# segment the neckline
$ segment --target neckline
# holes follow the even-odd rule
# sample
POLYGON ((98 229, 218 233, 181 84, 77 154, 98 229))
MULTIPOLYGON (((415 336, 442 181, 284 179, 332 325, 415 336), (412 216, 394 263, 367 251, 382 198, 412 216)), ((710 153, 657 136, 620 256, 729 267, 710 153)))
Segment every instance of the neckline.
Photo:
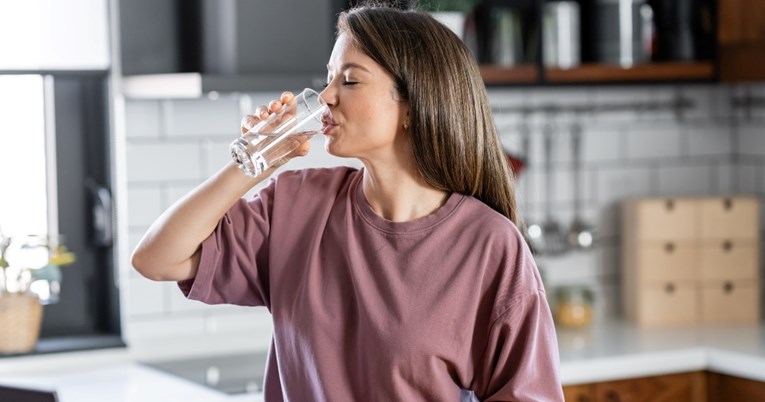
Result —
POLYGON ((448 218, 464 200, 465 196, 454 192, 447 197, 446 202, 432 213, 426 216, 411 221, 401 222, 396 222, 390 221, 378 215, 369 204, 364 194, 362 182, 364 171, 360 170, 351 190, 354 194, 354 206, 356 210, 366 223, 378 230, 391 234, 404 234, 417 232, 427 230, 439 224, 448 218))

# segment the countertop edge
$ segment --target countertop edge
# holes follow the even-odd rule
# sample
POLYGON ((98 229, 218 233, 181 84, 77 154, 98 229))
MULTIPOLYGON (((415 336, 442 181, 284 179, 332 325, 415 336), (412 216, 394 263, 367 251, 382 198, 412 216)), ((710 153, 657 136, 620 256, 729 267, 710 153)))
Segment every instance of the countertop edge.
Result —
POLYGON ((575 361, 562 362, 560 371, 561 379, 563 386, 644 377, 710 369, 707 349, 702 347, 696 348, 663 351, 630 355, 623 355, 579 360, 575 361))
POLYGON ((759 356, 753 356, 731 351, 714 348, 709 348, 707 352, 708 356, 708 370, 723 374, 739 377, 751 380, 765 382, 765 359, 759 356))

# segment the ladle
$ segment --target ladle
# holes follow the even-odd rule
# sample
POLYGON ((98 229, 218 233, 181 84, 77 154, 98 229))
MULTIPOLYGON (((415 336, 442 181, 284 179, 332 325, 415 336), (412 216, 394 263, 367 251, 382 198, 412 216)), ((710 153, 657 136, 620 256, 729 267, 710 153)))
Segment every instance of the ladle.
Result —
POLYGON ((552 163, 552 153, 553 139, 556 130, 554 121, 550 121, 543 127, 545 162, 545 180, 546 184, 545 217, 545 221, 542 227, 544 250, 544 254, 555 255, 564 253, 567 249, 566 234, 552 215, 552 208, 555 201, 554 188, 554 177, 552 163))
POLYGON ((594 237, 592 226, 585 222, 581 215, 581 200, 582 196, 581 181, 581 134, 582 130, 579 122, 574 122, 571 127, 572 153, 574 181, 574 218, 569 229, 568 238, 568 245, 575 249, 588 249, 593 245, 594 237))

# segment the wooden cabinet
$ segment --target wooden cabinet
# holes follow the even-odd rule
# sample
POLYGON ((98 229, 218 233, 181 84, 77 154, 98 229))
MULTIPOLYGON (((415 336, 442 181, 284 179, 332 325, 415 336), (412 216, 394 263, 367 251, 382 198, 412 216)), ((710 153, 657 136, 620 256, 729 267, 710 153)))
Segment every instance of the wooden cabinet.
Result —
POLYGON ((661 326, 703 324, 736 324, 758 322, 760 312, 759 293, 759 203, 755 197, 735 197, 648 199, 629 200, 624 203, 622 213, 622 258, 624 310, 626 318, 641 326, 661 326))
POLYGON ((704 372, 684 373, 605 382, 567 386, 563 387, 565 400, 569 402, 706 402, 707 394, 706 378, 704 372))
POLYGON ((683 373, 586 384, 579 384, 562 387, 566 402, 702 402, 765 401, 765 383, 712 372, 699 371, 697 372, 683 373))
POLYGON ((708 402, 750 401, 765 401, 765 383, 711 372, 707 373, 708 393, 708 402))
POLYGON ((762 67, 765 63, 765 2, 758 0, 718 0, 718 57, 720 80, 726 82, 756 81, 765 80, 765 71, 762 67))

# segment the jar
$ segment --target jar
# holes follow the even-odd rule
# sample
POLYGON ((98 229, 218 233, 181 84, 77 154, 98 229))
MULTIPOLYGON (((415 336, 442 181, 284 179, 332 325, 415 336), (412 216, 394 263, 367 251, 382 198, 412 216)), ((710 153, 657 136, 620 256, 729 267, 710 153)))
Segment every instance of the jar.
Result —
POLYGON ((580 328, 588 326, 591 322, 593 317, 593 294, 591 290, 585 287, 564 287, 558 288, 555 295, 556 305, 554 312, 554 317, 557 325, 561 327, 574 328, 580 328))

